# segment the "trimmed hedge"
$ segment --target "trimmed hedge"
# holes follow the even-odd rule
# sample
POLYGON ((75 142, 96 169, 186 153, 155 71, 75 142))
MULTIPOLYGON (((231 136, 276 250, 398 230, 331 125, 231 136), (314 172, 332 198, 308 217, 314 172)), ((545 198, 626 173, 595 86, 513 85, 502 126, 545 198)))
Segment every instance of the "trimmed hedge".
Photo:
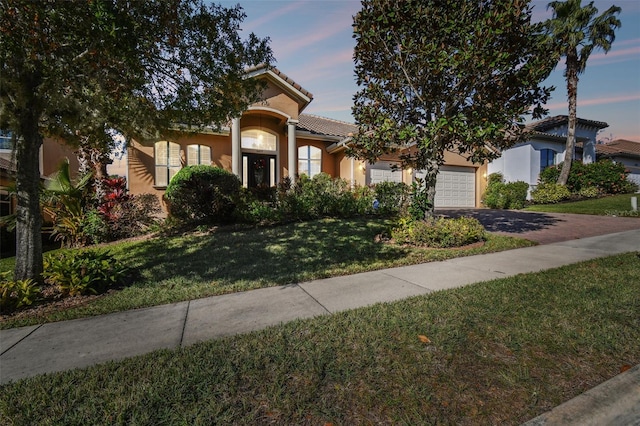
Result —
POLYGON ((236 207, 241 188, 241 182, 234 174, 221 168, 204 165, 196 165, 182 168, 172 179, 167 188, 165 195, 171 216, 180 220, 188 222, 199 222, 224 223, 233 221, 236 207))

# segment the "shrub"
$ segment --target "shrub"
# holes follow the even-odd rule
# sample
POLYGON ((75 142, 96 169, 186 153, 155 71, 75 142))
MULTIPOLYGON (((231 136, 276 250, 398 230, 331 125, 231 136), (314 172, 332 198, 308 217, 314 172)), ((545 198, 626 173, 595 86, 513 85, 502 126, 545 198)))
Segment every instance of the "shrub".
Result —
POLYGON ((220 168, 203 165, 183 167, 172 179, 167 188, 165 195, 168 202, 169 211, 172 216, 178 219, 189 222, 205 222, 221 223, 233 221, 234 213, 241 186, 240 180, 232 173, 220 168))
POLYGON ((161 211, 160 203, 158 197, 153 194, 140 194, 138 195, 130 196, 127 200, 114 207, 112 211, 112 218, 108 221, 109 239, 114 240, 133 237, 143 234, 158 223, 158 216, 161 211))
POLYGON ((598 188, 594 186, 588 186, 590 187, 585 187, 581 188, 577 195, 582 198, 597 198, 600 194, 600 192, 598 188))
POLYGON ((61 163, 55 175, 45 183, 46 188, 43 194, 43 210, 53 218, 53 234, 56 240, 60 240, 65 247, 81 247, 87 244, 87 237, 84 232, 85 210, 91 198, 89 194, 92 174, 85 174, 77 182, 71 179, 69 160, 61 163))
POLYGON ((487 189, 482 200, 483 204, 487 207, 497 209, 522 209, 525 205, 529 186, 526 182, 520 181, 505 183, 503 181, 503 176, 499 173, 494 173, 489 176, 487 189))
POLYGON ((411 187, 411 192, 410 203, 408 207, 408 215, 414 220, 423 220, 433 209, 433 204, 428 199, 428 192, 423 179, 416 178, 411 187))
POLYGON ((16 281, 9 279, 9 272, 0 274, 0 309, 3 312, 9 312, 21 307, 33 304, 40 296, 40 289, 37 283, 33 280, 29 279, 16 281))
POLYGON ((376 212, 382 215, 395 215, 400 213, 407 209, 410 199, 410 189, 408 185, 401 183, 385 181, 378 183, 374 186, 374 197, 378 202, 376 212))
POLYGON ((110 240, 111 234, 109 229, 109 225, 102 214, 97 209, 91 209, 85 213, 82 223, 82 228, 87 242, 95 244, 106 242, 110 240))
POLYGON ((568 188, 565 186, 554 183, 542 183, 537 186, 537 188, 531 192, 532 201, 537 204, 554 204, 570 198, 571 194, 568 188))
POLYGON ((357 188, 352 190, 346 180, 341 178, 333 178, 325 173, 320 173, 311 178, 303 174, 293 185, 289 179, 284 180, 278 186, 276 207, 281 218, 293 220, 305 220, 323 217, 350 217, 362 214, 370 211, 373 198, 371 192, 367 189, 357 188))
POLYGON ((243 198, 243 201, 236 210, 239 220, 243 222, 265 224, 278 223, 281 219, 280 211, 271 204, 266 202, 255 199, 253 195, 247 192, 243 198))
MULTIPOLYGON (((577 161, 573 162, 567 182, 567 187, 572 193, 579 194, 583 188, 594 187, 604 194, 615 194, 632 192, 638 187, 627 179, 629 173, 623 164, 616 163, 608 159, 604 159, 593 163, 585 164, 577 161)), ((539 181, 544 184, 551 183, 556 183, 563 164, 545 168, 540 174, 539 181)))
POLYGON ((443 248, 458 247, 486 240, 486 232, 484 228, 477 219, 466 217, 452 218, 431 218, 424 220, 412 220, 407 218, 401 219, 398 225, 391 230, 391 235, 398 243, 437 248, 443 248))
POLYGON ((110 287, 122 284, 128 271, 126 267, 119 265, 115 258, 107 251, 89 250, 70 250, 51 255, 44 256, 44 271, 42 275, 47 283, 55 285, 63 296, 70 296, 102 293, 110 287))

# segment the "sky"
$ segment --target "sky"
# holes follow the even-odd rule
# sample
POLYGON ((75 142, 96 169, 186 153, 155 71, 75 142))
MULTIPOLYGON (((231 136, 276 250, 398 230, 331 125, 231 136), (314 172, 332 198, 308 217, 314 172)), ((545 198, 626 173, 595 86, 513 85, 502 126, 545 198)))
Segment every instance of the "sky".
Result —
MULTIPOLYGON (((237 0, 216 2, 228 7, 240 4, 247 16, 243 22, 241 34, 245 36, 252 32, 261 37, 269 37, 276 61, 274 66, 314 95, 314 99, 304 112, 353 123, 351 112, 352 98, 358 89, 354 75, 353 51, 355 44, 352 34, 353 17, 361 8, 359 0, 237 0)), ((591 54, 585 72, 579 77, 577 117, 605 122, 610 125, 598 135, 601 140, 625 139, 640 141, 640 0, 597 0, 593 3, 601 13, 614 4, 623 8, 619 18, 623 24, 616 32, 616 38, 608 54, 596 50, 591 54)), ((563 76, 563 63, 560 63, 543 85, 556 87, 548 106, 550 116, 568 114, 565 80, 563 76)), ((547 10, 548 1, 532 0, 534 21, 541 21, 551 17, 551 11, 547 10)))

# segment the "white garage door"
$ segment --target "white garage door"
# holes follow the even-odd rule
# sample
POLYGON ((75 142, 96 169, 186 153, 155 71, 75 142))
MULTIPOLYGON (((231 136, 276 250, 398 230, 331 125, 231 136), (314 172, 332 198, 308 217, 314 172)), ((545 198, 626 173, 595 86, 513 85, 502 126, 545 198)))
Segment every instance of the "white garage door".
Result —
POLYGON ((368 184, 376 184, 382 182, 388 181, 393 182, 397 182, 401 183, 403 180, 403 174, 401 170, 391 171, 391 163, 384 162, 380 162, 373 165, 368 166, 368 184))
MULTIPOLYGON (((464 207, 475 208, 475 168, 463 167, 441 166, 436 183, 435 208, 464 207)), ((422 178, 424 175, 417 171, 416 176, 422 178)))

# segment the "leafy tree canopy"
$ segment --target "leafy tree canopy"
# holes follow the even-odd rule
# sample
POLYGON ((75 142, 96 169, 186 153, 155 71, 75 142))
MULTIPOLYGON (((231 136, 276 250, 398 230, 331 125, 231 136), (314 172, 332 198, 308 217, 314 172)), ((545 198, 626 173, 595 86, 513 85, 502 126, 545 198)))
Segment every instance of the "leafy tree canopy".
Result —
POLYGON ((422 169, 427 173, 426 182, 433 202, 435 180, 439 166, 443 164, 445 150, 456 150, 476 163, 496 157, 501 150, 523 138, 523 129, 517 125, 528 112, 539 118, 545 112, 542 107, 553 89, 539 86, 552 70, 555 60, 549 56, 548 38, 544 36, 541 26, 531 24, 531 9, 525 0, 363 0, 361 10, 354 19, 355 55, 355 71, 360 89, 354 96, 353 113, 360 130, 354 139, 350 154, 373 163, 384 153, 399 152, 404 166, 422 169))
POLYGON ((37 278, 42 268, 40 233, 38 152, 44 136, 59 136, 69 143, 92 135, 98 141, 106 128, 114 128, 125 135, 152 136, 174 126, 185 127, 217 124, 237 115, 256 98, 260 88, 257 82, 244 78, 245 67, 272 61, 267 39, 260 39, 251 33, 245 41, 239 37, 240 25, 245 16, 240 7, 226 8, 214 4, 208 5, 201 0, 3 0, 0 5, 0 126, 16 134, 17 186, 17 246, 16 279, 37 278))

